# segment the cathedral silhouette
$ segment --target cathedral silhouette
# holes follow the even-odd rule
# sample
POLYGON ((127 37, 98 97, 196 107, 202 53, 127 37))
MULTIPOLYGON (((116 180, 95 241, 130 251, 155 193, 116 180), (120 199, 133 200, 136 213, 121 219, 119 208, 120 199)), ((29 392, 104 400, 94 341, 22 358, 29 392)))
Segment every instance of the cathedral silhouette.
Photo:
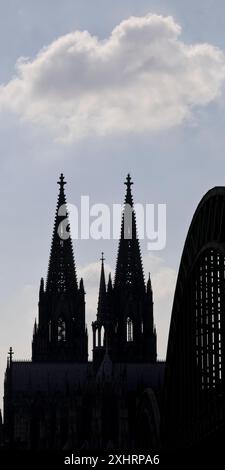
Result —
POLYGON ((213 459, 222 450, 225 432, 225 213, 225 187, 216 187, 210 190, 200 202, 193 217, 186 239, 179 269, 172 312, 166 362, 157 361, 156 332, 153 313, 153 295, 150 276, 145 284, 131 188, 132 182, 129 174, 126 180, 126 190, 114 283, 110 275, 106 286, 103 254, 101 259, 99 292, 96 319, 92 324, 93 338, 93 359, 88 361, 88 337, 85 316, 85 294, 83 278, 78 284, 69 225, 63 230, 65 218, 60 209, 66 202, 64 187, 66 183, 62 174, 59 180, 59 190, 47 278, 45 283, 42 278, 40 284, 38 321, 34 325, 31 361, 16 361, 10 348, 5 378, 4 401, 4 423, 0 422, 0 442, 5 449, 72 450, 78 452, 118 450, 136 452, 144 450, 201 449, 217 449, 213 454, 213 459), (126 216, 130 207, 131 217, 126 216))
POLYGON ((135 449, 150 446, 157 449, 160 445, 160 409, 164 369, 164 362, 157 362, 156 341, 156 333, 153 314, 153 296, 150 276, 145 284, 131 188, 132 182, 129 173, 125 182, 126 190, 125 201, 121 224, 121 230, 114 284, 110 275, 106 286, 103 254, 101 261, 100 284, 96 320, 92 323, 93 337, 93 360, 88 362, 88 336, 85 318, 85 294, 83 278, 78 284, 69 225, 67 229, 68 237, 61 237, 59 231, 65 216, 60 215, 60 208, 66 205, 65 183, 62 173, 59 180, 59 190, 46 283, 42 277, 40 284, 38 323, 35 319, 32 346, 32 361, 14 361, 10 350, 5 379, 4 412, 4 438, 6 447, 17 449, 135 449), (126 214, 130 207, 132 215, 130 220, 126 214))

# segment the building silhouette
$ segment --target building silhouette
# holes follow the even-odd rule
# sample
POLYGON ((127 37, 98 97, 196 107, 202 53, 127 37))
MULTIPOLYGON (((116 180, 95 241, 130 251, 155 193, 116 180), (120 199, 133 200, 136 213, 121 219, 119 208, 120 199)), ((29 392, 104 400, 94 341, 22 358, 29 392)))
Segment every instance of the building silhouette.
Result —
POLYGON ((0 440, 5 448, 14 449, 106 450, 110 449, 136 451, 141 450, 195 448, 212 448, 223 449, 225 411, 225 187, 214 188, 205 195, 196 210, 188 232, 181 260, 175 293, 170 328, 166 364, 157 361, 156 336, 153 313, 153 296, 150 277, 145 285, 131 189, 132 183, 129 174, 126 180, 126 191, 114 284, 110 276, 106 284, 103 253, 101 260, 99 293, 96 320, 92 323, 93 339, 93 360, 88 362, 88 340, 85 319, 85 295, 83 279, 78 285, 68 222, 66 214, 65 181, 61 174, 49 266, 46 283, 42 279, 40 285, 38 322, 35 321, 32 348, 32 361, 15 361, 10 347, 5 379, 4 408, 4 422, 0 419, 0 440))
POLYGON ((58 183, 60 187, 56 210, 52 241, 46 285, 45 288, 43 278, 41 278, 39 296, 39 312, 38 325, 35 320, 32 348, 32 362, 87 362, 88 356, 88 344, 87 331, 85 323, 85 296, 82 278, 78 286, 73 252, 72 241, 69 235, 69 227, 64 227, 63 222, 66 214, 60 215, 66 208, 66 199, 64 190, 65 182, 62 174, 58 183))
POLYGON ((40 285, 38 321, 34 325, 31 361, 14 361, 12 350, 10 350, 5 378, 4 409, 4 443, 7 448, 22 449, 96 449, 100 450, 117 449, 158 448, 160 444, 160 412, 164 371, 164 362, 157 362, 156 341, 156 332, 153 315, 153 296, 150 277, 145 285, 131 189, 132 183, 129 174, 126 180, 126 193, 121 225, 121 231, 114 284, 110 276, 106 287, 103 255, 101 261, 99 294, 96 319, 92 324, 93 334, 93 360, 88 362, 88 339, 85 318, 85 295, 83 279, 78 286, 72 244, 66 211, 65 182, 62 174, 59 181, 59 190, 47 278, 45 284, 42 277, 40 285))

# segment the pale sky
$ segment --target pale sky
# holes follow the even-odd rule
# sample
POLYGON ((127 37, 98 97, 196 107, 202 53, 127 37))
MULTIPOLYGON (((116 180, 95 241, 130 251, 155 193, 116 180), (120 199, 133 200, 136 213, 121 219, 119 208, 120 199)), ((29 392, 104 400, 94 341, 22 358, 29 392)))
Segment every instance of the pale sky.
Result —
MULTIPOLYGON (((67 201, 79 205, 81 195, 89 195, 92 203, 100 202, 110 205, 123 202, 125 189, 123 182, 128 172, 132 174, 134 201, 141 203, 163 203, 167 205, 167 243, 165 249, 154 253, 147 252, 145 241, 141 243, 145 274, 151 271, 155 302, 154 313, 158 336, 158 356, 165 359, 171 308, 177 272, 187 231, 196 206, 205 192, 213 186, 225 185, 225 161, 224 157, 225 129, 225 6, 223 0, 192 0, 185 2, 174 0, 63 0, 7 0, 0 0, 0 163, 1 167, 0 206, 1 223, 0 236, 1 261, 0 268, 0 385, 1 391, 8 348, 13 347, 16 359, 30 359, 33 324, 37 309, 40 276, 46 276, 58 188, 56 182, 60 173, 64 173, 68 183, 66 187, 67 201)), ((84 276, 87 305, 86 318, 89 326, 94 318, 100 270, 99 258, 102 250, 105 254, 107 271, 115 269, 117 242, 113 240, 104 241, 83 240, 73 243, 78 276, 84 276)), ((93 340, 89 335, 89 346, 93 340)))

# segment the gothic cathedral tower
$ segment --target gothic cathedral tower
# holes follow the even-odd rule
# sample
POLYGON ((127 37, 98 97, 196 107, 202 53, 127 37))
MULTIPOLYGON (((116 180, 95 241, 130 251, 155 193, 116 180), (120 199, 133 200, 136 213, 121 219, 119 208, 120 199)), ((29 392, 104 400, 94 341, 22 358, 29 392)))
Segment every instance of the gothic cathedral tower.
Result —
POLYGON ((154 326, 153 307, 153 297, 150 276, 145 287, 139 242, 137 234, 136 220, 131 189, 132 182, 129 173, 125 183, 127 187, 121 227, 121 233, 119 245, 114 285, 112 287, 111 276, 106 289, 103 256, 102 260, 98 306, 97 317, 96 321, 92 324, 93 332, 93 359, 96 364, 100 363, 107 348, 109 354, 114 362, 143 362, 152 363, 156 362, 157 355, 156 348, 156 331, 154 326))
POLYGON ((86 362, 88 359, 88 342, 87 331, 85 323, 85 294, 82 278, 78 287, 72 244, 66 210, 66 199, 64 189, 65 182, 62 173, 59 182, 59 193, 57 205, 49 263, 46 285, 45 287, 43 277, 41 280, 39 298, 39 314, 38 325, 35 320, 32 348, 32 360, 36 362, 86 362))

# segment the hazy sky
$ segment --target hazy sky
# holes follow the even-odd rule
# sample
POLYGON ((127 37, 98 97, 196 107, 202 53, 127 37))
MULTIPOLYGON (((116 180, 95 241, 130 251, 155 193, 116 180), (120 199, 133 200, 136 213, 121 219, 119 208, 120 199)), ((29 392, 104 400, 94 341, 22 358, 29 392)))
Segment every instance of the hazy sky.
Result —
MULTIPOLYGON (((225 139, 225 57, 225 6, 223 0, 191 0, 184 2, 173 0, 63 0, 7 0, 0 0, 0 163, 1 167, 0 206, 1 223, 0 234, 1 261, 0 266, 0 380, 2 385, 8 348, 12 345, 17 359, 30 358, 32 330, 37 308, 40 277, 46 275, 58 188, 56 182, 60 173, 64 172, 68 183, 66 187, 67 200, 79 206, 81 195, 89 195, 92 204, 98 202, 109 204, 123 202, 125 188, 123 184, 126 174, 130 172, 134 181, 133 191, 135 203, 167 203, 167 246, 160 252, 149 253, 143 241, 142 248, 145 273, 151 271, 155 302, 155 319, 158 335, 158 358, 165 358, 170 315, 176 277, 185 238, 196 205, 207 190, 216 185, 224 185, 225 177, 224 143, 225 139)), ((99 260, 101 251, 105 251, 106 269, 114 272, 117 250, 117 241, 82 240, 74 243, 74 249, 78 276, 83 275, 87 297, 87 321, 89 325, 94 318, 99 277, 99 260)))

